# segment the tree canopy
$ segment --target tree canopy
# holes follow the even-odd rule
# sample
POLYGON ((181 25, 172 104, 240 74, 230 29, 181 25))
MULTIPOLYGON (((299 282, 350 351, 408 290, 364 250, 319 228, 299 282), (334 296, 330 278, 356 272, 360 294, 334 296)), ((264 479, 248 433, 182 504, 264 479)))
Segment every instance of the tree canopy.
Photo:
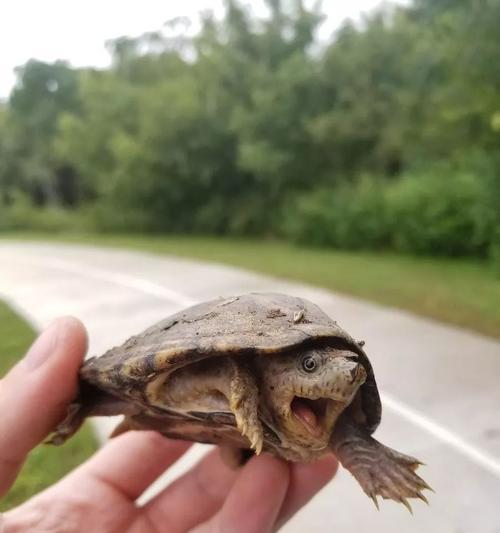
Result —
POLYGON ((428 253, 485 255, 498 240, 500 216, 500 2, 488 0, 416 0, 407 7, 384 7, 357 24, 348 21, 326 42, 317 40, 317 30, 323 16, 318 7, 308 9, 302 0, 267 0, 268 17, 258 18, 238 0, 226 0, 225 16, 220 20, 204 12, 197 35, 182 33, 184 21, 178 18, 159 30, 136 38, 122 37, 108 42, 113 65, 107 70, 73 69, 63 62, 48 64, 33 60, 17 69, 17 84, 5 106, 0 107, 0 201, 7 207, 20 196, 37 206, 89 207, 104 227, 143 230, 287 235, 299 239, 349 247, 393 247, 428 253), (429 230, 429 223, 441 237, 413 234, 429 230), (405 225, 397 224, 398 216, 405 217, 405 225))

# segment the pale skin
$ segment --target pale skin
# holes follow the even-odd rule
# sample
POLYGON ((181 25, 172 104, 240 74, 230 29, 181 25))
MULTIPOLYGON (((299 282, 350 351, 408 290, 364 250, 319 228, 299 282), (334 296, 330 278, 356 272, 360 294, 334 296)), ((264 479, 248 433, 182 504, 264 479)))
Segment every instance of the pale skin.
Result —
MULTIPOLYGON (((289 463, 264 453, 251 459, 242 469, 233 470, 224 465, 217 450, 212 451, 196 465, 142 507, 135 502, 154 480, 186 452, 191 444, 181 441, 169 440, 152 431, 130 431, 114 439, 97 452, 93 457, 56 484, 0 517, 0 529, 5 533, 28 531, 73 532, 82 531, 147 533, 165 531, 171 533, 187 531, 206 532, 238 531, 242 533, 275 531, 313 497, 336 474, 337 462, 333 454, 311 464, 289 463)), ((44 439, 63 417, 76 392, 78 370, 85 353, 87 344, 85 328, 74 318, 64 318, 56 321, 39 337, 26 356, 0 382, 0 497, 5 495, 15 480, 28 453, 44 439)))

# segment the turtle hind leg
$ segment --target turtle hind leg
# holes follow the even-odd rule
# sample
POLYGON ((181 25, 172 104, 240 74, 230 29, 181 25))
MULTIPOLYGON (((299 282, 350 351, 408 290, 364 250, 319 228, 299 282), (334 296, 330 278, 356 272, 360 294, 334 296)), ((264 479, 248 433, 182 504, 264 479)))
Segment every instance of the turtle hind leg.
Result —
POLYGON ((45 442, 45 444, 60 445, 64 443, 68 439, 77 432, 85 420, 86 416, 82 409, 82 405, 78 402, 72 402, 67 409, 66 415, 62 422, 58 425, 45 442))
POLYGON ((93 416, 109 416, 123 414, 135 414, 136 410, 133 405, 102 391, 87 383, 80 383, 80 395, 68 406, 65 417, 57 426, 47 440, 45 444, 61 445, 79 430, 86 418, 93 416))
POLYGON ((344 468, 350 471, 366 493, 374 502, 378 509, 377 495, 385 499, 391 499, 404 505, 412 513, 411 507, 408 501, 409 498, 417 498, 427 503, 427 499, 421 492, 425 489, 432 490, 426 482, 414 472, 422 463, 413 457, 402 454, 382 444, 360 429, 350 425, 347 431, 333 442, 334 452, 344 468))

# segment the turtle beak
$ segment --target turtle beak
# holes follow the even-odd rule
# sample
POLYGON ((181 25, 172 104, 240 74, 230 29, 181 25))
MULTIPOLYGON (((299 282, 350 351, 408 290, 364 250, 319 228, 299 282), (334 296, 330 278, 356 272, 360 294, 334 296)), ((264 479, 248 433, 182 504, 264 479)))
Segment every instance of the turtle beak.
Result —
MULTIPOLYGON (((345 397, 351 392, 355 392, 355 385, 359 386, 365 381, 367 376, 365 368, 358 360, 357 356, 344 356, 338 358, 337 364, 341 364, 341 374, 343 382, 343 387, 342 385, 343 392, 342 396, 345 397)), ((330 385, 334 387, 338 380, 337 378, 330 385)))

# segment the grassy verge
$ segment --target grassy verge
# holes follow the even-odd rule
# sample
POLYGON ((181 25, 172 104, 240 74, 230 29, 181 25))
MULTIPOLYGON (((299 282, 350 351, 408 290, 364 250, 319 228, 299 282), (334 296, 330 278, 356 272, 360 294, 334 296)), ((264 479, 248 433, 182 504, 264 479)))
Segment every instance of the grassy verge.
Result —
MULTIPOLYGON (((49 239, 68 242, 119 247, 163 254, 168 254, 229 264, 279 277, 308 283, 410 311, 415 313, 474 330, 500 339, 500 281, 491 267, 478 261, 425 258, 392 254, 347 252, 324 249, 310 249, 279 242, 242 240, 201 237, 173 237, 134 235, 59 235, 49 239)), ((20 239, 47 239, 47 236, 22 233, 9 236, 20 239)))
MULTIPOLYGON (((97 445, 90 427, 87 426, 66 444, 59 448, 42 445, 33 450, 25 464, 19 477, 11 490, 0 503, 0 511, 4 511, 22 502, 32 495, 49 486, 87 458, 96 449, 97 445)), ((24 353, 32 341, 35 335, 32 329, 4 303, 0 301, 0 376, 4 375, 8 370, 24 353)))

